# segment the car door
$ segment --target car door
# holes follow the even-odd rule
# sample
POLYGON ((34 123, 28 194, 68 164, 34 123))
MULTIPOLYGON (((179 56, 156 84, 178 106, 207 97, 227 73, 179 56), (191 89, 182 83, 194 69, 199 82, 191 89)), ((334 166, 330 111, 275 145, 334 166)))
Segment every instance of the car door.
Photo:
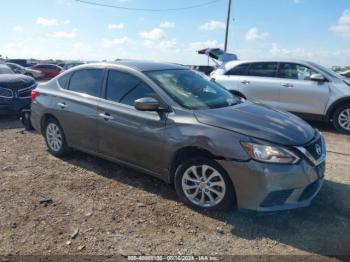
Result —
POLYGON ((279 93, 281 88, 280 81, 276 78, 277 72, 278 63, 274 62, 258 62, 256 63, 251 63, 248 69, 247 73, 239 78, 239 90, 246 96, 248 100, 259 102, 275 107, 279 107, 280 99, 279 93))
POLYGON ((57 74, 57 67, 53 65, 48 65, 47 68, 47 73, 50 78, 52 78, 56 76, 57 74))
POLYGON ((36 69, 42 72, 44 76, 44 78, 50 78, 49 72, 47 67, 44 65, 39 65, 34 69, 36 69))
POLYGON ((61 124, 67 139, 69 145, 84 151, 95 152, 97 151, 97 106, 102 86, 104 74, 104 69, 82 69, 65 75, 58 80, 61 87, 61 89, 55 100, 55 107, 56 111, 55 115, 61 124))
POLYGON ((244 94, 240 84, 242 77, 247 75, 247 72, 250 65, 249 63, 245 63, 243 64, 239 64, 235 66, 223 74, 216 74, 218 75, 213 74, 213 76, 216 82, 222 85, 227 89, 232 92, 232 91, 236 91, 240 92, 244 94))
POLYGON ((109 70, 104 93, 105 100, 98 105, 98 113, 99 117, 98 124, 99 150, 100 153, 118 160, 123 161, 141 168, 157 173, 161 172, 161 165, 164 152, 164 143, 165 145, 164 132, 166 120, 165 115, 157 112, 145 112, 136 110, 134 106, 134 101, 140 98, 147 97, 157 97, 155 91, 139 78, 124 71, 113 70, 109 70))
POLYGON ((281 87, 280 96, 282 109, 292 112, 301 113, 320 115, 324 114, 329 97, 330 90, 328 81, 317 82, 310 80, 311 75, 319 73, 305 65, 294 63, 280 63, 278 75, 281 87))

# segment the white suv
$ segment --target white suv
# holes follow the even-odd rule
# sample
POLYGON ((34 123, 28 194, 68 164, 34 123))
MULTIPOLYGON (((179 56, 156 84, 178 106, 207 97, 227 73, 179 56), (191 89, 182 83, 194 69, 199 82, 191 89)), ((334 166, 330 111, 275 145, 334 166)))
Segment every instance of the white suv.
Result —
POLYGON ((308 119, 316 119, 332 122, 336 129, 344 133, 350 134, 350 83, 341 76, 330 70, 322 66, 312 62, 297 60, 282 60, 278 61, 233 61, 224 63, 211 73, 212 79, 224 86, 233 93, 246 99, 266 104, 276 108, 292 112, 308 119))

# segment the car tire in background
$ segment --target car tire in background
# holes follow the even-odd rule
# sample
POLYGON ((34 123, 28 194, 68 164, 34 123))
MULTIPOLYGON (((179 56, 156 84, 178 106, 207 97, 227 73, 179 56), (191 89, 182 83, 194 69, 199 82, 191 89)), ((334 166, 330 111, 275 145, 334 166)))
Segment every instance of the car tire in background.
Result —
POLYGON ((333 124, 336 129, 340 132, 344 133, 345 134, 349 134, 350 136, 350 103, 346 103, 348 104, 345 104, 336 109, 333 115, 333 124))
POLYGON ((175 173, 175 190, 180 200, 191 207, 211 211, 228 211, 234 207, 235 203, 235 195, 232 183, 229 177, 223 168, 215 161, 209 158, 203 157, 199 157, 190 159, 180 164, 175 173))
POLYGON ((30 110, 23 110, 20 115, 20 120, 24 126, 25 128, 25 130, 30 131, 34 130, 34 129, 31 123, 30 116, 30 110))
POLYGON ((48 148, 48 151, 53 155, 57 157, 62 157, 69 153, 70 149, 67 144, 63 130, 57 120, 53 118, 50 118, 46 120, 46 121, 43 134, 48 148))

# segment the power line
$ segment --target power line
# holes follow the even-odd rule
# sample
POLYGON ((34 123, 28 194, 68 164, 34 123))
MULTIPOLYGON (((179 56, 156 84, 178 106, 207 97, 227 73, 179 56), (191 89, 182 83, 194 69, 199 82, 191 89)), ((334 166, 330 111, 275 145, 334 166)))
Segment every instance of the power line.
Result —
POLYGON ((78 2, 90 5, 97 6, 106 7, 110 8, 126 10, 133 11, 137 11, 156 12, 160 12, 175 11, 179 11, 184 10, 193 9, 209 5, 213 4, 222 0, 214 0, 210 1, 200 4, 189 6, 182 7, 176 8, 155 9, 137 8, 128 7, 112 5, 105 4, 92 1, 84 0, 75 0, 78 2))

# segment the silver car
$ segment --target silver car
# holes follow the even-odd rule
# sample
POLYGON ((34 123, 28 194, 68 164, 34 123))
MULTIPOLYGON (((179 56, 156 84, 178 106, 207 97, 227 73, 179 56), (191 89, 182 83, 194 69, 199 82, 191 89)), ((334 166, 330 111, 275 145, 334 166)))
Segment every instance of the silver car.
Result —
POLYGON ((71 149, 80 150, 136 169, 159 178, 170 184, 174 184, 179 198, 188 205, 210 210, 214 209, 227 210, 236 205, 241 208, 263 211, 280 210, 307 206, 319 191, 324 180, 326 152, 325 143, 322 134, 294 115, 249 102, 244 102, 217 84, 182 66, 170 64, 130 61, 125 61, 114 64, 92 64, 75 67, 34 90, 32 94, 31 119, 34 128, 44 135, 49 152, 59 157, 68 153, 71 149))
POLYGON ((29 68, 24 67, 20 65, 13 63, 6 63, 7 66, 11 68, 14 72, 18 74, 22 74, 28 76, 29 76, 35 79, 41 79, 43 76, 42 72, 29 68))
POLYGON ((214 79, 233 93, 249 100, 260 102, 273 107, 295 113, 306 119, 322 120, 332 122, 335 128, 341 132, 350 134, 350 83, 345 78, 322 66, 312 62, 297 60, 276 60, 272 61, 233 61, 224 63, 210 75, 214 79))

